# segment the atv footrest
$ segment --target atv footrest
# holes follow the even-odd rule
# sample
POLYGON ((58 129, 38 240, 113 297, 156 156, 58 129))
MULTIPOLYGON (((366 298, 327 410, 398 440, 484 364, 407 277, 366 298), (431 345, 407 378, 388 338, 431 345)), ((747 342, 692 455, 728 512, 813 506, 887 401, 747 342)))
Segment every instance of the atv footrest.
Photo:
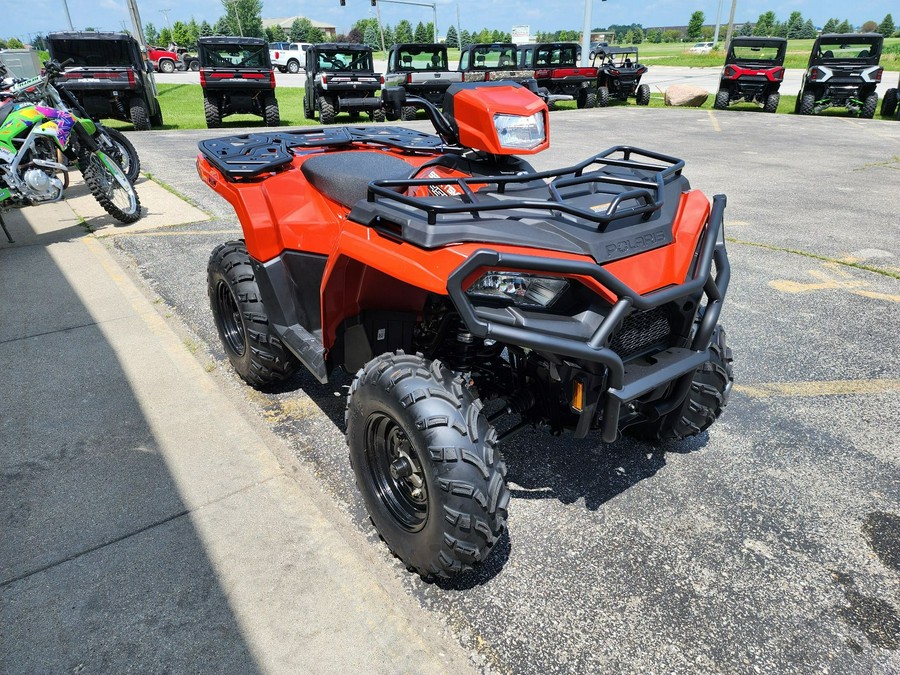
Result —
POLYGON ((327 383, 328 377, 325 361, 325 351, 320 338, 314 335, 299 325, 294 325, 286 327, 273 324, 274 331, 290 350, 322 384, 327 383))
POLYGON ((624 384, 620 389, 610 388, 608 394, 623 403, 631 401, 698 368, 710 358, 707 350, 697 352, 684 348, 670 348, 647 359, 625 364, 624 384))

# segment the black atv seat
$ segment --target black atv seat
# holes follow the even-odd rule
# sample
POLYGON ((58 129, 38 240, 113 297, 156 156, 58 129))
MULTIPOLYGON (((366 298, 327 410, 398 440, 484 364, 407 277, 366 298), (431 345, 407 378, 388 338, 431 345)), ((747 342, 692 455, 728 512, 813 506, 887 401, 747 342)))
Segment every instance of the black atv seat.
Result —
POLYGON ((302 164, 301 169, 307 180, 324 195, 350 209, 357 202, 366 198, 368 185, 372 180, 385 179, 395 180, 409 178, 416 167, 403 160, 377 151, 353 151, 329 153, 309 158, 302 164))

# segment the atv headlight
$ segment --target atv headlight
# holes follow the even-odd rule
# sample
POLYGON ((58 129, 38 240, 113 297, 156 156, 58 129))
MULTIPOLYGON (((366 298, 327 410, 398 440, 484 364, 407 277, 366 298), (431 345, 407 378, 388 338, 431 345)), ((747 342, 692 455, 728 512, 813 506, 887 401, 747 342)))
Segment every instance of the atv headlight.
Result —
POLYGON ((505 114, 495 114, 493 120, 500 144, 505 148, 524 149, 532 149, 544 142, 546 138, 545 125, 542 111, 529 116, 524 116, 505 114))
POLYGON ((479 278, 467 291, 468 295, 478 297, 509 301, 521 307, 546 308, 552 305, 555 300, 562 295, 569 285, 566 279, 555 277, 543 277, 525 273, 493 271, 488 271, 479 278))

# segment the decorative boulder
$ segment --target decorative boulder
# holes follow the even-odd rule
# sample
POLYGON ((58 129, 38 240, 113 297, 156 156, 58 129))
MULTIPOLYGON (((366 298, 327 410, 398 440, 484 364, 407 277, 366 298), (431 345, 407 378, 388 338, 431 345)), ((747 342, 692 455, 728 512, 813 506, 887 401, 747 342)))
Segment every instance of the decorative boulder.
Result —
POLYGON ((665 106, 690 107, 699 107, 703 105, 709 96, 709 92, 701 87, 690 85, 683 85, 677 84, 668 87, 665 92, 665 106))

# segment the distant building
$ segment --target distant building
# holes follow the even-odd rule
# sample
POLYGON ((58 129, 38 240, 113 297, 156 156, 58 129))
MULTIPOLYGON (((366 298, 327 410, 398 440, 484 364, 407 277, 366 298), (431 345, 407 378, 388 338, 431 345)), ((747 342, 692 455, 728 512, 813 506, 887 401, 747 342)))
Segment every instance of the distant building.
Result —
MULTIPOLYGON (((271 28, 277 25, 281 27, 286 31, 289 31, 294 21, 298 19, 303 19, 309 17, 297 16, 283 18, 263 19, 262 24, 263 28, 271 28)), ((309 19, 313 27, 320 29, 324 34, 326 39, 333 39, 336 34, 336 27, 313 19, 309 19)))

